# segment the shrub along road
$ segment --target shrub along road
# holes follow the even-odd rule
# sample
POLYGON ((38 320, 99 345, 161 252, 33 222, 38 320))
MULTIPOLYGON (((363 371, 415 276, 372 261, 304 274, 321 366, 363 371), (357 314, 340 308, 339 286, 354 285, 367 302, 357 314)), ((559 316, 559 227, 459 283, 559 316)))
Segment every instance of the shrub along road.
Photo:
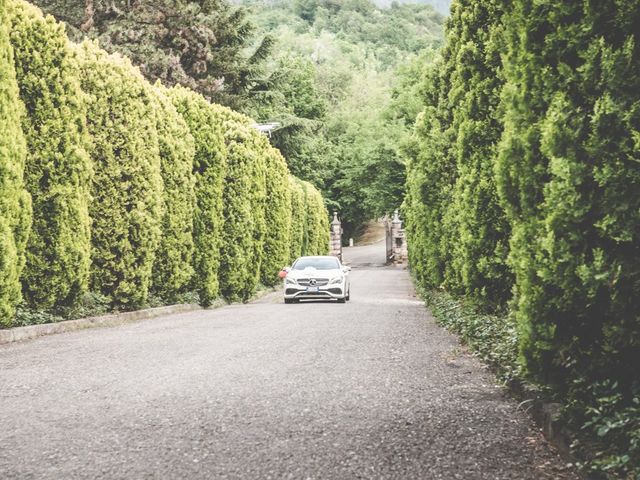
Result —
MULTIPOLYGON (((22 478, 334 478, 507 479, 578 478, 546 443, 513 401, 505 398, 489 373, 460 347, 456 339, 437 326, 415 294, 406 270, 356 265, 352 273, 352 302, 345 305, 316 303, 284 306, 276 293, 256 303, 169 316, 115 328, 86 330, 0 347, 0 476, 5 479, 22 478)), ((359 264, 375 265, 380 255, 380 244, 348 251, 359 264)))

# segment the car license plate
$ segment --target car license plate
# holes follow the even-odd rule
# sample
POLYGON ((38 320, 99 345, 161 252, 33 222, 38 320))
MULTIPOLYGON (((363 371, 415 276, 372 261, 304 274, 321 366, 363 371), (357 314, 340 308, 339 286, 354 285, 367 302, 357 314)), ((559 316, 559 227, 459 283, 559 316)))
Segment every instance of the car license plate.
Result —
POLYGON ((317 287, 308 287, 306 292, 315 293, 319 292, 319 288, 317 287))

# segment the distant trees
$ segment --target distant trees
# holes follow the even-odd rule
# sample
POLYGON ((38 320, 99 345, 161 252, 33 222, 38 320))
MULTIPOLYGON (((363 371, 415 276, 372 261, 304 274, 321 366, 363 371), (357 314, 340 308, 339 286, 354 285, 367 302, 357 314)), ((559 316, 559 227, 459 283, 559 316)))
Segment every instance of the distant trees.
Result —
POLYGON ((272 39, 264 36, 254 47, 253 27, 244 8, 235 6, 224 0, 191 1, 165 0, 157 1, 145 0, 134 2, 119 0, 107 2, 88 0, 35 0, 36 5, 74 28, 74 39, 87 37, 99 40, 102 47, 112 53, 117 52, 127 56, 140 68, 145 77, 152 81, 160 80, 167 86, 182 85, 200 93, 210 100, 235 108, 244 108, 254 89, 261 88, 261 72, 264 61, 271 51, 272 39))

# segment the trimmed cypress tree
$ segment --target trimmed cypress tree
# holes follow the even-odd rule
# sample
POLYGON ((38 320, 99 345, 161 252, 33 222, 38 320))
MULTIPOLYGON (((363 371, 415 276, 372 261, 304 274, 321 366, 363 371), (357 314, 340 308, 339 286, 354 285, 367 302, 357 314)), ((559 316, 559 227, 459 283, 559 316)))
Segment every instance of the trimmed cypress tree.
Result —
POLYGON ((223 133, 223 118, 222 107, 210 104, 201 95, 182 87, 175 87, 170 90, 169 95, 177 110, 184 118, 195 141, 195 153, 193 167, 195 179, 196 205, 194 217, 194 288, 198 291, 202 305, 207 306, 220 294, 218 275, 220 266, 220 250, 222 245, 223 213, 223 181, 226 175, 226 149, 223 133))
POLYGON ((9 7, 6 0, 0 0, 0 123, 2 127, 0 131, 0 327, 11 327, 16 307, 22 297, 19 278, 25 261, 24 254, 29 232, 31 217, 31 202, 29 194, 24 187, 23 176, 26 153, 25 141, 21 127, 21 120, 24 113, 24 108, 19 99, 19 94, 14 67, 13 53, 9 40, 9 7))
POLYGON ((290 248, 292 243, 292 198, 293 194, 289 181, 289 173, 286 162, 278 150, 270 147, 265 138, 263 148, 267 168, 266 183, 267 198, 266 196, 265 216, 267 228, 263 246, 264 256, 261 271, 261 281, 264 285, 271 286, 279 282, 278 273, 288 262, 290 257, 290 248))
POLYGON ((307 243, 306 255, 325 255, 328 253, 330 237, 329 215, 325 206, 323 198, 319 191, 308 182, 303 182, 306 192, 306 200, 307 220, 306 225, 308 242, 307 243))
POLYGON ((91 287, 109 297, 115 307, 128 309, 142 306, 147 299, 155 256, 159 244, 163 214, 162 203, 162 182, 155 109, 156 101, 151 87, 129 61, 117 56, 109 56, 93 44, 85 42, 78 48, 82 87, 89 97, 87 109, 88 128, 93 141, 92 156, 94 168, 90 214, 93 221, 91 287))
POLYGON ((304 190, 300 180, 289 174, 289 188, 291 193, 290 216, 291 239, 289 253, 289 262, 292 262, 303 254, 303 247, 306 228, 305 190, 304 190))
POLYGON ((505 92, 505 132, 501 146, 498 168, 500 195, 513 226, 511 262, 516 275, 516 313, 522 333, 522 353, 531 374, 561 384, 590 370, 593 378, 614 376, 622 385, 630 385, 638 375, 624 367, 640 356, 640 283, 636 281, 640 267, 640 196, 636 195, 640 179, 637 142, 640 117, 640 57, 636 41, 639 12, 635 3, 610 1, 594 4, 517 1, 508 17, 509 51, 506 76, 509 83, 505 92))
POLYGON ((219 275, 221 294, 230 301, 246 301, 254 291, 258 281, 260 262, 256 260, 256 248, 254 235, 255 225, 256 206, 253 201, 253 191, 256 187, 255 164, 260 161, 259 153, 255 147, 252 136, 242 117, 226 110, 224 126, 227 149, 227 167, 224 185, 223 204, 224 228, 222 232, 221 262, 219 275))
POLYGON ((168 90, 158 83, 155 85, 157 105, 157 125, 163 184, 164 217, 162 223, 162 234, 153 269, 153 291, 168 302, 176 301, 181 293, 185 292, 193 278, 193 258, 194 250, 193 229, 196 201, 193 168, 195 152, 195 143, 188 126, 167 96, 168 90))
POLYGON ((447 95, 454 143, 449 151, 450 163, 456 165, 456 179, 451 192, 451 202, 444 211, 444 222, 447 233, 445 249, 448 253, 444 282, 451 291, 465 296, 482 308, 492 310, 505 306, 511 295, 513 280, 507 264, 509 228, 504 212, 499 204, 494 178, 494 166, 497 147, 502 131, 502 124, 497 111, 503 82, 501 78, 500 35, 502 31, 502 0, 459 0, 454 5, 447 32, 449 51, 446 60, 451 70, 451 81, 447 95))
POLYGON ((31 307, 46 310, 74 306, 82 294, 87 291, 90 264, 91 234, 88 206, 92 169, 87 150, 88 142, 82 92, 79 85, 77 63, 74 59, 63 26, 50 17, 44 18, 36 7, 18 0, 14 3, 11 40, 14 51, 17 78, 22 99, 27 111, 23 124, 28 150, 25 172, 25 182, 33 203, 33 222, 26 253, 26 266, 22 276, 23 294, 31 307))

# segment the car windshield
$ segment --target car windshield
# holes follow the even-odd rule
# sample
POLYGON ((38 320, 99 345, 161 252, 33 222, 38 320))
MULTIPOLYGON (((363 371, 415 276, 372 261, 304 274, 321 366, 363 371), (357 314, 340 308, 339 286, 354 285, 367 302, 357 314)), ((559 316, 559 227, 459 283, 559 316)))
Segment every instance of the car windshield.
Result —
POLYGON ((294 270, 303 270, 309 268, 313 268, 317 270, 328 270, 339 269, 339 263, 337 259, 333 258, 299 258, 295 263, 293 267, 294 270))

